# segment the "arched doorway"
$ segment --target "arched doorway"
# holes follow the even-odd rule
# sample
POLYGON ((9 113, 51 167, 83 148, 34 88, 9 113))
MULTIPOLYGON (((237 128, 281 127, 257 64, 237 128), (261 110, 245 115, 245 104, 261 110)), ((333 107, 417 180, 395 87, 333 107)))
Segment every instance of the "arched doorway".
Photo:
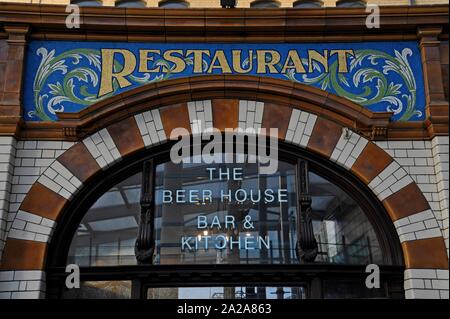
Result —
POLYGON ((65 226, 57 229, 49 251, 47 274, 48 293, 53 297, 76 298, 188 298, 194 296, 205 298, 390 298, 403 296, 403 258, 398 238, 385 210, 363 184, 340 168, 293 146, 282 144, 280 148, 280 161, 276 172, 268 176, 258 175, 258 164, 245 162, 240 165, 244 178, 240 186, 235 185, 228 179, 217 176, 209 178, 206 169, 224 169, 237 166, 223 162, 214 164, 196 163, 173 164, 169 159, 169 144, 136 154, 134 159, 108 170, 90 187, 85 188, 65 211, 60 223, 65 226), (143 168, 146 162, 155 160, 155 251, 152 265, 138 265, 134 250, 140 217, 144 175, 148 173, 143 168), (296 169, 298 159, 308 163, 308 193, 311 197, 314 234, 318 245, 317 256, 310 262, 301 261, 297 253, 297 209, 300 195, 297 190, 301 177, 296 169), (82 266, 82 290, 65 290, 65 267, 68 263, 82 266), (365 287, 365 268, 369 263, 381 266, 383 280, 380 289, 370 290, 365 287), (178 189, 212 190, 191 202, 187 192, 178 200, 163 201, 163 192, 171 191, 171 196, 178 196, 178 189), (227 216, 233 216, 233 222, 241 223, 246 215, 251 216, 256 228, 246 230, 241 227, 235 230, 225 224, 227 216), (197 216, 204 216, 212 224, 216 215, 222 226, 197 229, 197 216), (287 189, 286 201, 270 198, 262 199, 258 196, 275 196, 279 189, 287 189), (220 201, 221 197, 238 189, 245 191, 229 201, 220 201), (270 194, 255 195, 257 190, 275 190, 270 194), (205 243, 205 237, 210 239, 210 248, 205 243), (182 238, 189 237, 189 241, 183 243, 182 238))
MULTIPOLYGON (((331 167, 358 181, 376 200, 368 201, 383 206, 396 230, 401 243, 407 279, 414 278, 417 269, 437 272, 448 268, 445 246, 441 235, 418 237, 414 231, 408 231, 408 226, 415 221, 428 218, 430 207, 420 190, 404 169, 383 150, 369 140, 377 135, 377 124, 386 120, 386 114, 374 114, 354 104, 318 90, 282 81, 257 78, 212 77, 175 80, 138 89, 98 104, 78 114, 66 115, 61 123, 75 129, 66 130, 80 141, 59 157, 35 183, 19 209, 23 212, 57 222, 56 231, 65 225, 63 216, 84 191, 101 182, 101 177, 108 178, 107 172, 127 163, 131 165, 147 148, 156 153, 163 147, 172 128, 183 127, 192 132, 192 123, 206 114, 200 109, 190 113, 188 109, 199 102, 211 109, 211 125, 220 129, 244 125, 252 127, 278 127, 278 139, 288 145, 292 145, 300 158, 302 150, 326 163, 325 167, 331 167), (258 116, 249 103, 262 105, 262 112, 258 116)), ((1 268, 25 271, 44 270, 51 265, 47 261, 47 253, 51 236, 45 240, 35 241, 8 238, 1 268)), ((103 193, 108 191, 108 187, 104 186, 103 193)), ((272 277, 280 272, 275 270, 272 277)), ((223 269, 219 273, 228 273, 223 269)), ((228 274, 236 272, 231 269, 228 274)))

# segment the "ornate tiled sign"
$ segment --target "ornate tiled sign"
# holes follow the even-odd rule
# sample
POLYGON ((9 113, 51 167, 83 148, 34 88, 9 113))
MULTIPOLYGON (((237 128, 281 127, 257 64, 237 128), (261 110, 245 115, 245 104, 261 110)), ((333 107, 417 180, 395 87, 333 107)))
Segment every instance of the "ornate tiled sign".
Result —
POLYGON ((230 44, 146 43, 39 41, 32 41, 28 47, 24 97, 25 119, 31 121, 56 121, 60 112, 77 112, 99 101, 140 86, 169 79, 200 75, 237 74, 278 78, 310 85, 348 99, 375 112, 393 112, 392 119, 396 121, 420 121, 424 119, 425 101, 420 53, 416 42, 390 42, 303 44, 230 44))

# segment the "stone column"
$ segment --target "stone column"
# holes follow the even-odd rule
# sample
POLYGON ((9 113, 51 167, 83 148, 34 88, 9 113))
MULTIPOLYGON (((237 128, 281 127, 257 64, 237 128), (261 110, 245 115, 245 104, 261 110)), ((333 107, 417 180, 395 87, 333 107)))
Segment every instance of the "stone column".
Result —
POLYGON ((12 136, 0 136, 0 265, 1 263, 3 250, 6 241, 7 225, 10 202, 10 195, 13 176, 16 147, 16 139, 12 136))

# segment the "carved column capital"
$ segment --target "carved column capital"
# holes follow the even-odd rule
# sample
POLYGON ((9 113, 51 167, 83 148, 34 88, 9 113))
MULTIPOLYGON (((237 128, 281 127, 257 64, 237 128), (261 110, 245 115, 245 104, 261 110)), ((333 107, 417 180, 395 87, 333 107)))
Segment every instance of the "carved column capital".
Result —
POLYGON ((4 28, 5 31, 8 35, 7 43, 10 45, 18 44, 19 45, 26 45, 27 41, 27 37, 29 33, 30 27, 27 25, 5 25, 4 28))
POLYGON ((449 104, 445 97, 445 91, 442 71, 440 43, 439 37, 442 32, 442 27, 418 27, 417 34, 419 41, 419 45, 424 75, 424 82, 426 98, 426 118, 425 123, 430 137, 442 134, 448 134, 449 104))
POLYGON ((5 83, 0 89, 0 127, 1 125, 0 134, 9 135, 17 135, 22 121, 22 108, 21 101, 23 77, 27 39, 28 34, 30 29, 28 25, 4 25, 4 29, 7 35, 6 45, 0 46, 0 50, 4 50, 0 55, 4 60, 0 60, 0 68, 3 72, 0 72, 0 83, 5 83))

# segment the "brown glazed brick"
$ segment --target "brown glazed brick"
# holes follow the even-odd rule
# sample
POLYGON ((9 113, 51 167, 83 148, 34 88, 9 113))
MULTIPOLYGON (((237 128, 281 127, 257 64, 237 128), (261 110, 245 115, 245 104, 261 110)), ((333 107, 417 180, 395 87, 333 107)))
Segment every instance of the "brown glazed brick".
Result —
POLYGON ((22 77, 22 61, 18 61, 12 60, 14 61, 8 61, 6 68, 5 75, 5 81, 4 88, 5 92, 16 93, 20 93, 21 84, 22 80, 21 75, 22 77))
POLYGON ((369 142, 364 149, 352 167, 352 172, 356 174, 361 180, 368 184, 382 171, 393 161, 392 157, 390 155, 375 144, 371 142, 369 142))
POLYGON ((9 238, 6 243, 1 265, 1 269, 6 270, 40 270, 44 268, 47 249, 47 243, 24 240, 9 238))
POLYGON ((447 41, 442 41, 440 44, 440 56, 441 64, 444 64, 448 65, 449 63, 449 42, 447 41))
POLYGON ((0 92, 3 92, 4 86, 5 77, 6 67, 6 62, 1 62, 0 60, 0 92))
POLYGON ((166 135, 169 139, 171 134, 172 130, 179 128, 184 128, 191 132, 189 116, 187 107, 187 103, 181 103, 161 108, 160 111, 161 118, 166 135))
POLYGON ((440 63, 436 61, 437 62, 430 62, 425 65, 424 70, 426 81, 425 87, 427 88, 427 92, 430 94, 434 93, 437 94, 444 93, 443 83, 441 71, 441 65, 440 63))
POLYGON ((438 237, 434 238, 424 239, 403 242, 402 245, 405 261, 406 268, 419 269, 448 269, 449 265, 447 257, 446 248, 444 241, 442 237, 438 237))
POLYGON ((41 184, 37 182, 31 187, 29 192, 21 204, 20 209, 52 220, 57 220, 61 211, 66 204, 67 200, 41 184))
POLYGON ((383 203, 389 214, 394 222, 395 221, 401 218, 430 209, 428 202, 415 182, 412 182, 392 195, 383 200, 383 203))
POLYGON ((73 174, 79 179, 83 182, 87 181, 88 179, 101 170, 101 168, 83 143, 77 143, 70 148, 60 156, 56 159, 62 164, 73 174))
POLYGON ((238 99, 212 99, 213 126, 222 132, 224 132, 225 128, 229 128, 233 129, 238 127, 239 102, 238 99))
POLYGON ((278 138, 282 140, 285 139, 292 111, 292 108, 291 108, 270 103, 264 103, 264 110, 262 124, 262 128, 265 128, 267 130, 266 133, 269 134, 271 128, 278 128, 278 138))
POLYGON ((312 150, 326 157, 330 157, 341 136, 342 130, 341 126, 331 121, 318 117, 317 119, 310 138, 308 143, 307 148, 312 150))
MULTIPOLYGON (((18 106, 20 102, 20 97, 21 97, 20 93, 9 92, 5 91, 1 100, 0 103, 4 105, 11 105, 18 106)), ((18 107, 17 109, 19 109, 18 107)))
POLYGON ((7 61, 8 59, 8 45, 6 40, 0 40, 0 61, 7 61))
POLYGON ((443 64, 442 67, 442 73, 444 89, 445 100, 448 101, 449 99, 449 65, 447 64, 443 64))
POLYGON ((124 156, 131 154, 144 148, 145 146, 142 139, 140 132, 134 117, 130 117, 115 124, 113 124, 107 127, 107 129, 115 143, 121 155, 124 156))

